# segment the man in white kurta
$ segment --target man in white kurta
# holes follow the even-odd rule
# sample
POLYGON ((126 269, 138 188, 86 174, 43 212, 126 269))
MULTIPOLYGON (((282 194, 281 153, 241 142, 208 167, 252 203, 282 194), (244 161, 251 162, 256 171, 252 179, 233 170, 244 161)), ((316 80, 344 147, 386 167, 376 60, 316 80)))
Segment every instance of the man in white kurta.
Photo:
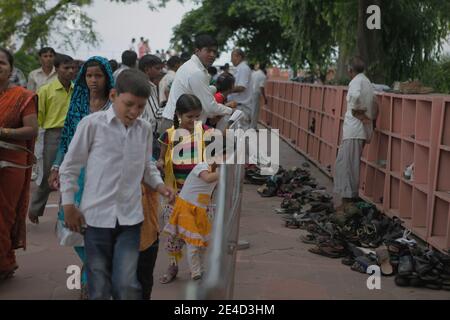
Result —
POLYGON ((376 111, 374 105, 374 88, 370 81, 363 73, 365 68, 364 63, 360 58, 353 58, 348 70, 353 80, 349 84, 347 99, 347 111, 344 118, 342 143, 339 149, 335 167, 334 188, 334 192, 338 194, 342 197, 342 205, 337 211, 343 210, 347 204, 357 199, 359 194, 359 189, 360 161, 365 143, 369 141, 373 131, 373 122, 376 118, 376 111))

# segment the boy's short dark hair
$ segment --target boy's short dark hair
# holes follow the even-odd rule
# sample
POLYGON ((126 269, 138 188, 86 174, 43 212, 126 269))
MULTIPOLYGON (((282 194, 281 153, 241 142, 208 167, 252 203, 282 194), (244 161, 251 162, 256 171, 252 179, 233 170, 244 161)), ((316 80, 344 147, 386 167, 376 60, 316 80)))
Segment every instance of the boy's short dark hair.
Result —
POLYGON ((128 69, 121 72, 118 77, 116 81, 115 88, 118 94, 119 95, 123 93, 129 93, 135 96, 139 97, 148 98, 151 93, 151 88, 149 83, 148 78, 143 72, 135 69, 128 69))
POLYGON ((55 58, 54 63, 55 68, 59 68, 60 65, 63 64, 73 63, 74 61, 74 59, 70 56, 63 54, 56 54, 55 58))
POLYGON ((218 43, 216 39, 215 39, 211 36, 207 34, 203 34, 195 37, 194 45, 196 49, 200 49, 210 47, 218 47, 218 43))
POLYGON ((228 73, 223 73, 217 78, 216 83, 216 87, 218 92, 222 92, 227 91, 232 89, 235 82, 235 80, 234 76, 228 73))
POLYGON ((119 68, 119 64, 118 63, 115 59, 111 59, 110 61, 109 59, 109 63, 111 67, 112 71, 113 72, 114 72, 119 68))
POLYGON ((208 73, 213 76, 215 76, 218 72, 216 67, 212 66, 208 67, 208 73))
POLYGON ((50 47, 45 47, 40 50, 39 51, 39 57, 43 55, 44 54, 49 53, 53 53, 54 56, 56 56, 56 53, 55 49, 54 49, 50 47))
POLYGON ((167 62, 167 66, 171 69, 175 68, 177 64, 182 64, 182 62, 183 62, 181 58, 177 56, 171 56, 167 62))
POLYGON ((180 56, 180 57, 183 62, 187 62, 191 57, 189 53, 185 52, 183 52, 180 56))
POLYGON ((139 60, 139 70, 145 72, 147 68, 150 68, 156 65, 162 65, 163 63, 161 59, 155 55, 148 54, 144 56, 139 60))
POLYGON ((137 55, 136 52, 129 50, 127 50, 123 52, 121 57, 122 63, 123 64, 129 67, 135 67, 137 59, 137 55))
POLYGON ((50 47, 44 47, 39 50, 38 55, 41 56, 44 54, 49 53, 53 53, 51 54, 56 55, 56 53, 54 49, 50 47))

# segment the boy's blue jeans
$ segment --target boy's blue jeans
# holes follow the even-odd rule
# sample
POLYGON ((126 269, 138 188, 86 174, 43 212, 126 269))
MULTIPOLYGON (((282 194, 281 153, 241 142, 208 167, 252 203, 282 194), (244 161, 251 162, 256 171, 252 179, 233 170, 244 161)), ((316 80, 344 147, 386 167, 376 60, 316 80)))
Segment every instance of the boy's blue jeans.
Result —
POLYGON ((141 224, 130 226, 121 226, 117 224, 115 228, 99 228, 88 226, 85 235, 86 265, 88 281, 88 289, 89 299, 96 300, 108 300, 112 298, 116 300, 138 300, 142 299, 142 293, 141 286, 137 277, 137 269, 139 254, 140 234, 141 224))

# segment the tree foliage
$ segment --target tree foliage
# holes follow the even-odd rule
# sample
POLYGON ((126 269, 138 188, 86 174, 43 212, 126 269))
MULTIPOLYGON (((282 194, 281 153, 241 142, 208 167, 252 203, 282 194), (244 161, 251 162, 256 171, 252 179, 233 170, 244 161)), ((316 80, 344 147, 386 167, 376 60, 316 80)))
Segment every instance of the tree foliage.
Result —
MULTIPOLYGON (((16 51, 31 51, 47 44, 50 36, 60 35, 64 46, 74 48, 81 42, 93 45, 98 44, 99 39, 94 30, 94 22, 86 13, 82 11, 82 8, 92 4, 93 0, 57 0, 53 1, 43 0, 0 0, 0 45, 12 47, 17 43, 21 45, 16 51), (74 8, 78 10, 75 22, 77 28, 71 28, 74 8)), ((150 10, 154 10, 158 7, 163 6, 170 0, 147 1, 150 10)), ((140 0, 110 0, 111 2, 122 3, 130 3, 137 2, 140 0)))
POLYGON ((442 42, 449 34, 450 28, 450 2, 446 0, 371 0, 340 0, 336 1, 318 0, 281 0, 283 9, 282 22, 292 39, 292 56, 298 59, 300 65, 309 65, 313 67, 319 67, 321 71, 335 61, 336 54, 343 54, 347 57, 354 54, 359 54, 365 59, 369 66, 368 71, 372 78, 382 81, 388 82, 416 77, 420 77, 424 65, 439 55, 442 42), (370 16, 366 14, 367 5, 376 4, 381 7, 381 30, 367 30, 366 25, 366 19, 370 16))
POLYGON ((283 63, 288 62, 290 44, 289 39, 284 33, 280 22, 281 10, 281 0, 224 0, 220 1, 214 0, 203 0, 200 7, 186 14, 179 25, 174 28, 174 35, 171 41, 177 50, 193 51, 193 39, 196 34, 203 33, 208 33, 216 37, 219 43, 220 50, 229 49, 228 44, 231 43, 244 49, 248 52, 250 61, 277 61, 283 63))

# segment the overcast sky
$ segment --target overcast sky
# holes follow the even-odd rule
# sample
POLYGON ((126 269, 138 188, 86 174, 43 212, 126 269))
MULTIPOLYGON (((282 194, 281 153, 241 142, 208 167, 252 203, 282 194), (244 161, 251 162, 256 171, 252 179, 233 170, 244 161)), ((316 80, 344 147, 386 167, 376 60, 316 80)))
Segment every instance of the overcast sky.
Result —
MULTIPOLYGON (((128 49, 130 43, 133 36, 138 41, 141 36, 149 39, 149 44, 153 53, 157 50, 165 49, 169 48, 173 27, 179 24, 184 14, 196 7, 190 0, 181 5, 178 1, 172 0, 167 4, 166 8, 162 8, 157 11, 152 11, 148 8, 146 0, 141 1, 133 4, 119 4, 105 0, 94 0, 92 6, 82 8, 88 15, 95 20, 94 28, 101 40, 97 48, 89 48, 83 44, 74 52, 67 52, 78 59, 85 59, 93 55, 102 55, 109 58, 113 58, 119 61, 122 51, 128 49)), ((230 53, 225 53, 215 62, 220 65, 230 61, 230 53)), ((449 52, 449 46, 446 45, 444 51, 449 52)))
MULTIPOLYGON (((85 59, 93 55, 100 55, 120 61, 121 53, 128 48, 132 38, 135 38, 138 43, 141 36, 149 40, 149 43, 152 53, 162 49, 167 50, 170 45, 170 40, 172 36, 172 29, 181 22, 183 15, 196 7, 192 2, 188 1, 183 5, 174 0, 169 1, 165 8, 158 9, 158 11, 152 11, 148 8, 146 0, 131 4, 119 4, 105 0, 95 0, 92 6, 82 8, 88 15, 95 20, 94 28, 101 39, 100 43, 97 48, 89 48, 84 44, 74 52, 67 52, 78 59, 85 59)), ((229 54, 225 54, 220 59, 216 61, 216 64, 222 64, 230 60, 229 54)))

